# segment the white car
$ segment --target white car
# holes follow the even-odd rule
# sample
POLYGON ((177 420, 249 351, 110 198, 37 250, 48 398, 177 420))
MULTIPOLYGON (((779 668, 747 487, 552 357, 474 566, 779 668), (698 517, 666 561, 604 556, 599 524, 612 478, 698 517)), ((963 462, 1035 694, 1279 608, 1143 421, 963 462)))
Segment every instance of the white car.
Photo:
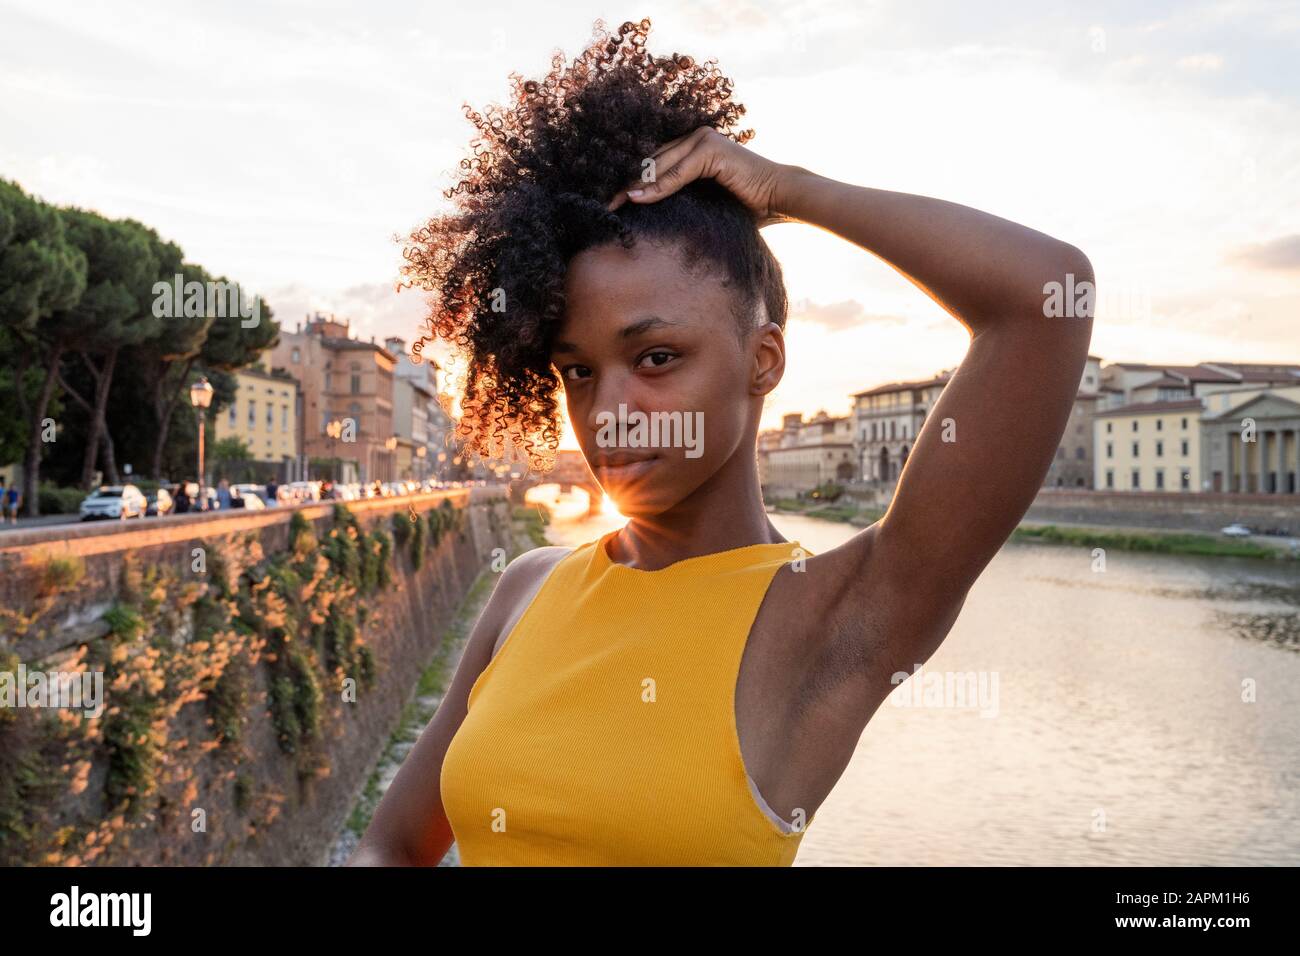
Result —
POLYGON ((251 491, 240 494, 234 494, 232 488, 232 508, 242 508, 249 511, 256 510, 266 510, 266 505, 263 499, 257 494, 251 491))
POLYGON ((1221 533, 1228 536, 1241 537, 1246 537, 1251 536, 1252 532, 1249 528, 1238 523, 1234 523, 1221 529, 1221 533))
POLYGON ((102 486, 84 499, 79 508, 81 520, 143 518, 148 510, 148 502, 144 494, 133 484, 102 486))
POLYGON ((233 497, 240 497, 246 499, 250 497, 257 497, 265 506, 266 502, 266 485, 247 483, 239 483, 231 486, 230 490, 233 497))
POLYGON ((319 500, 319 482, 296 481, 287 485, 292 502, 310 502, 319 500))

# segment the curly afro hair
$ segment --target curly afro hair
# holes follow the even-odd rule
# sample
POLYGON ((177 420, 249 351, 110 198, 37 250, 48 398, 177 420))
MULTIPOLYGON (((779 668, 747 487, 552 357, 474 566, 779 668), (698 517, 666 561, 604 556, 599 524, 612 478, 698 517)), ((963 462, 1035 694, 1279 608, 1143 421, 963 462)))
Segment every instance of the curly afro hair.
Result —
POLYGON ((417 287, 431 293, 427 328, 412 348, 416 358, 435 337, 453 345, 466 361, 462 412, 454 432, 470 453, 495 458, 512 446, 524 453, 533 471, 550 470, 558 444, 557 395, 562 384, 550 361, 550 346, 564 314, 564 280, 568 260, 585 249, 615 241, 630 248, 638 237, 677 245, 685 268, 701 262, 735 291, 738 328, 747 328, 760 301, 769 320, 784 326, 788 305, 780 267, 759 233, 754 216, 735 196, 711 180, 698 180, 659 202, 605 209, 611 198, 640 175, 644 161, 664 143, 706 125, 743 144, 753 136, 753 130, 735 130, 745 108, 731 99, 733 82, 719 73, 715 59, 700 63, 688 56, 652 57, 645 48, 651 21, 625 22, 614 35, 597 19, 591 43, 567 66, 563 52, 554 52, 550 72, 539 81, 511 73, 512 106, 489 105, 483 115, 464 105, 465 114, 477 130, 456 185, 444 191, 455 211, 433 218, 411 233, 405 247, 401 287, 417 287))

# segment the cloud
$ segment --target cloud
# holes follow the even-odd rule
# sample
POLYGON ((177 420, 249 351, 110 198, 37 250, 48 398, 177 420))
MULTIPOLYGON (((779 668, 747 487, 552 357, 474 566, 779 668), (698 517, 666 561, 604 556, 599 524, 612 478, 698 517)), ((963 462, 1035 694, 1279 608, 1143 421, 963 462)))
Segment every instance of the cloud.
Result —
POLYGON ((1249 268, 1268 270, 1289 271, 1300 271, 1300 234, 1293 234, 1264 242, 1243 247, 1230 254, 1229 260, 1249 268))
POLYGON ((1182 57, 1177 60, 1177 66, 1182 69, 1194 72, 1216 72, 1221 70, 1225 62, 1221 55, 1213 53, 1201 53, 1182 57))
POLYGON ((834 331, 854 328, 868 324, 902 324, 906 321, 902 316, 884 314, 868 313, 859 301, 851 299, 835 303, 818 304, 806 298, 791 304, 791 312, 801 321, 814 323, 834 331))
POLYGON ((418 290, 407 289, 397 292, 392 284, 376 282, 331 290, 315 290, 301 284, 288 285, 269 290, 264 294, 282 327, 292 330, 311 313, 321 312, 350 320, 354 336, 360 339, 368 339, 373 335, 378 343, 391 336, 402 338, 409 346, 418 336, 423 328, 427 307, 424 294, 418 290))

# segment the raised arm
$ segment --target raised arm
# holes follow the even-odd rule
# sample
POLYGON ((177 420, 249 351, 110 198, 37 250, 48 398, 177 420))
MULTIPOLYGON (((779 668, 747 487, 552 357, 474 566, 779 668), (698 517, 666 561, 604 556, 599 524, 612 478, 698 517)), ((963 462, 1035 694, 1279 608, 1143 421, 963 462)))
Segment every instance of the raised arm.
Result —
POLYGON ((843 618, 860 618, 867 604, 888 633, 888 656, 907 665, 925 660, 947 633, 971 585, 1023 517, 1051 464, 1074 400, 1091 338, 1093 294, 1061 311, 1047 306, 1050 283, 1062 291, 1087 289, 1095 281, 1089 260, 1075 247, 1013 222, 942 200, 845 184, 798 167, 772 163, 714 130, 702 128, 662 146, 655 155, 656 182, 632 185, 608 204, 654 202, 698 178, 713 178, 743 200, 761 225, 802 221, 836 234, 887 262, 961 322, 971 335, 967 354, 929 415, 906 462, 886 516, 845 544, 810 560, 807 585, 822 582, 817 604, 843 618))
POLYGON ((848 185, 794 167, 777 202, 787 216, 837 234, 886 261, 962 323, 971 335, 967 354, 926 419, 901 474, 889 510, 860 546, 871 546, 873 567, 927 602, 960 600, 1025 514, 1051 465, 1075 399, 1091 336, 1091 296, 1062 310, 1047 307, 1052 282, 1063 292, 1090 288, 1095 279, 1088 258, 1077 248, 1007 220, 942 200, 848 185))

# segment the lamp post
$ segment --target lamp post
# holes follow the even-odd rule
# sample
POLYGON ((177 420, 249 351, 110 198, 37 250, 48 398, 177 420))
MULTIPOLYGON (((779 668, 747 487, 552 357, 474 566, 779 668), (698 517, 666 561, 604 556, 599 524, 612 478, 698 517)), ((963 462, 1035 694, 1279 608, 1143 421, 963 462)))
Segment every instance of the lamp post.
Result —
POLYGON ((206 410, 210 405, 214 389, 204 376, 190 386, 190 396, 191 402, 196 411, 198 434, 198 462, 199 510, 206 510, 207 503, 204 491, 204 455, 206 410))

